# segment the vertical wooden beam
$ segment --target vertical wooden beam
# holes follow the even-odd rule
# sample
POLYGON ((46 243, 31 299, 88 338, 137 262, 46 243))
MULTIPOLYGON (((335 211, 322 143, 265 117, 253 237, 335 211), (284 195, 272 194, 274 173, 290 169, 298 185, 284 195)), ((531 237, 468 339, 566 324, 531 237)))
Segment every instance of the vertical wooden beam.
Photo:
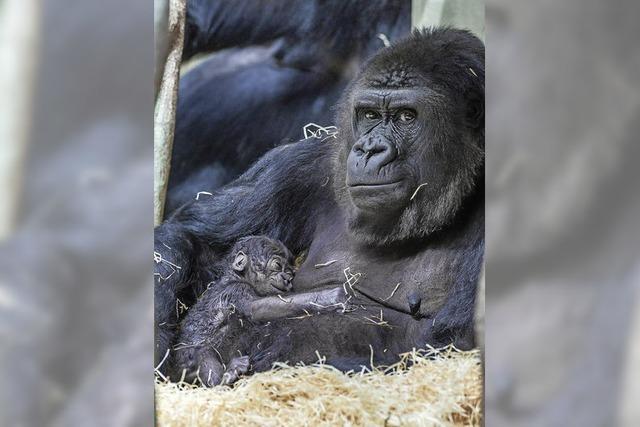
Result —
POLYGON ((412 0, 412 25, 416 28, 428 27, 444 25, 462 29, 468 29, 481 39, 484 40, 485 34, 485 9, 484 0, 412 0))
POLYGON ((0 76, 0 157, 0 240, 8 236, 16 224, 21 199, 23 170, 28 142, 35 84, 38 47, 38 32, 40 21, 40 2, 36 0, 6 0, 0 3, 0 76))
MULTIPOLYGON (((156 98, 154 118, 154 224, 158 225, 162 220, 164 209, 164 204, 170 170, 170 166, 174 135, 180 67, 183 48, 186 11, 186 0, 169 0, 167 34, 167 43, 168 51, 156 98)), ((161 23, 162 19, 156 20, 156 24, 161 23)))
POLYGON ((640 274, 636 273, 637 281, 632 296, 634 301, 630 327, 627 339, 627 346, 626 359, 624 365, 624 369, 621 370, 622 380, 618 425, 625 427, 637 426, 640 419, 640 406, 638 403, 640 400, 640 367, 640 274))
POLYGON ((439 25, 441 23, 445 0, 412 0, 412 27, 417 28, 426 27, 439 25))

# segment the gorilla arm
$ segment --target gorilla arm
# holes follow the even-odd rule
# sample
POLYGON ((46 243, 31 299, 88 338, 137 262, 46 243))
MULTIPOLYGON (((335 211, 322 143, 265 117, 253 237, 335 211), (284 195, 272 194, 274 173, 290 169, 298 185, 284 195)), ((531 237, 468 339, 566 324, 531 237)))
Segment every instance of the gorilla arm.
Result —
POLYGON ((334 312, 345 308, 347 299, 342 286, 325 289, 317 291, 293 294, 282 296, 273 296, 257 299, 251 302, 249 306, 249 317, 252 321, 259 322, 263 322, 307 314, 311 312, 318 313, 334 312))
POLYGON ((227 1, 193 0, 188 3, 185 40, 184 59, 187 59, 200 52, 214 51, 230 47, 234 47, 265 43, 287 34, 296 33, 299 27, 307 22, 297 17, 304 17, 310 12, 308 2, 301 0, 292 1, 238 0, 231 2, 227 1))
POLYGON ((295 254, 307 248, 311 242, 319 214, 333 196, 332 187, 327 181, 332 178, 331 154, 333 145, 329 142, 319 142, 316 138, 278 147, 270 151, 239 178, 209 196, 204 196, 180 208, 159 228, 177 226, 216 252, 225 251, 240 237, 261 234, 279 240, 295 254))
POLYGON ((382 45, 375 37, 376 33, 383 32, 391 38, 407 33, 410 29, 410 3, 403 1, 373 0, 352 0, 348 2, 341 0, 318 2, 306 0, 190 0, 188 3, 183 58, 187 59, 200 52, 208 52, 227 48, 263 44, 284 37, 290 41, 286 46, 288 51, 295 47, 306 48, 313 57, 320 57, 328 51, 355 52, 362 48, 356 41, 368 41, 376 46, 382 45), (314 46, 317 39, 323 42, 314 46))

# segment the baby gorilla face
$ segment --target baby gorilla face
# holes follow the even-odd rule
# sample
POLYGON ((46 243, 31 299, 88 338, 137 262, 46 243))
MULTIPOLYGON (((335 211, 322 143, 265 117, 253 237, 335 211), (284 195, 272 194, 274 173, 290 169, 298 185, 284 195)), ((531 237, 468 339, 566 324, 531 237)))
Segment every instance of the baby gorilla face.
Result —
POLYGON ((258 295, 265 296, 290 291, 292 287, 291 283, 294 275, 293 266, 293 257, 286 247, 280 242, 264 236, 250 236, 239 240, 233 248, 234 259, 232 265, 234 271, 250 283, 258 295))
POLYGON ((274 254, 266 264, 266 267, 262 270, 258 267, 257 269, 265 279, 261 280, 257 280, 254 286, 258 292, 261 289, 267 291, 270 289, 264 285, 268 285, 276 289, 284 292, 292 290, 293 268, 283 256, 276 254, 274 254))

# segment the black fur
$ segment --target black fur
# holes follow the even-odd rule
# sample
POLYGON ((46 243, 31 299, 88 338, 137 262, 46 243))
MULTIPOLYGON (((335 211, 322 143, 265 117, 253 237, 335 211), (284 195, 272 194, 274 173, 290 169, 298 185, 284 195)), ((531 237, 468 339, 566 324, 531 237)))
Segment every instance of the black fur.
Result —
MULTIPOLYGON (((207 275, 214 274, 204 261, 207 257, 221 257, 238 237, 260 233, 281 241, 296 254, 307 250, 307 257, 293 279, 296 292, 350 281, 354 311, 270 323, 277 360, 309 359, 316 348, 331 355, 329 361, 343 367, 357 367, 374 352, 375 361, 390 362, 401 352, 427 344, 438 346, 453 343, 462 348, 473 347, 473 314, 476 284, 483 256, 484 236, 484 132, 482 127, 484 95, 484 48, 479 40, 464 30, 436 29, 418 33, 382 52, 367 63, 344 96, 339 108, 339 138, 325 141, 306 140, 272 149, 241 177, 208 197, 186 204, 156 230, 156 249, 167 261, 186 264, 183 270, 166 280, 156 281, 156 309, 159 320, 172 316, 163 311, 174 305, 176 296, 187 294, 207 275), (395 117, 365 128, 355 105, 378 90, 384 99, 391 93, 399 94, 417 114, 413 125, 400 129, 395 117), (382 179, 402 171, 402 185, 388 190, 365 187, 364 195, 348 185, 348 179, 382 179), (409 198, 422 182, 430 183, 409 198), (379 161, 389 154, 390 164, 379 161), (277 331, 293 331, 286 337, 277 331)), ((167 342, 172 342, 172 331, 160 329, 157 355, 163 356, 167 342)), ((274 358, 265 357, 264 370, 274 358)))
POLYGON ((406 26, 401 31, 408 32, 411 2, 404 0, 354 0, 347 2, 336 0, 237 0, 230 2, 223 0, 188 0, 186 31, 183 58, 189 58, 196 53, 214 51, 232 47, 263 44, 284 37, 283 51, 278 55, 285 63, 306 62, 299 59, 295 61, 293 57, 308 57, 310 63, 317 63, 320 55, 331 59, 320 62, 329 63, 344 62, 346 58, 353 57, 355 51, 360 54, 364 51, 369 54, 377 50, 371 41, 381 32, 389 36, 395 36, 399 25, 406 26))
POLYGON ((364 59, 384 46, 377 34, 384 33, 391 41, 406 36, 410 30, 410 0, 292 0, 209 0, 188 2, 185 58, 198 52, 220 51, 182 77, 180 83, 173 154, 166 210, 167 215, 201 191, 212 191, 236 177, 268 150, 284 142, 298 141, 303 138, 303 126, 311 122, 326 126, 334 124, 332 108, 364 59))

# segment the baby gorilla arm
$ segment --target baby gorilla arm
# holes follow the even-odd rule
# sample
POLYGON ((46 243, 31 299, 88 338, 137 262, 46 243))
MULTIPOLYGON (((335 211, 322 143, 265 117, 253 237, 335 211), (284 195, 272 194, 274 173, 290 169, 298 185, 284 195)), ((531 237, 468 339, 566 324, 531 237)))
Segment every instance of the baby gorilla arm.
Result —
POLYGON ((347 297, 344 292, 343 287, 338 287, 325 289, 317 291, 294 294, 290 294, 285 296, 271 296, 257 299, 252 301, 249 306, 249 318, 255 322, 265 322, 290 317, 302 315, 312 312, 320 313, 333 312, 344 309, 347 302, 347 297))

